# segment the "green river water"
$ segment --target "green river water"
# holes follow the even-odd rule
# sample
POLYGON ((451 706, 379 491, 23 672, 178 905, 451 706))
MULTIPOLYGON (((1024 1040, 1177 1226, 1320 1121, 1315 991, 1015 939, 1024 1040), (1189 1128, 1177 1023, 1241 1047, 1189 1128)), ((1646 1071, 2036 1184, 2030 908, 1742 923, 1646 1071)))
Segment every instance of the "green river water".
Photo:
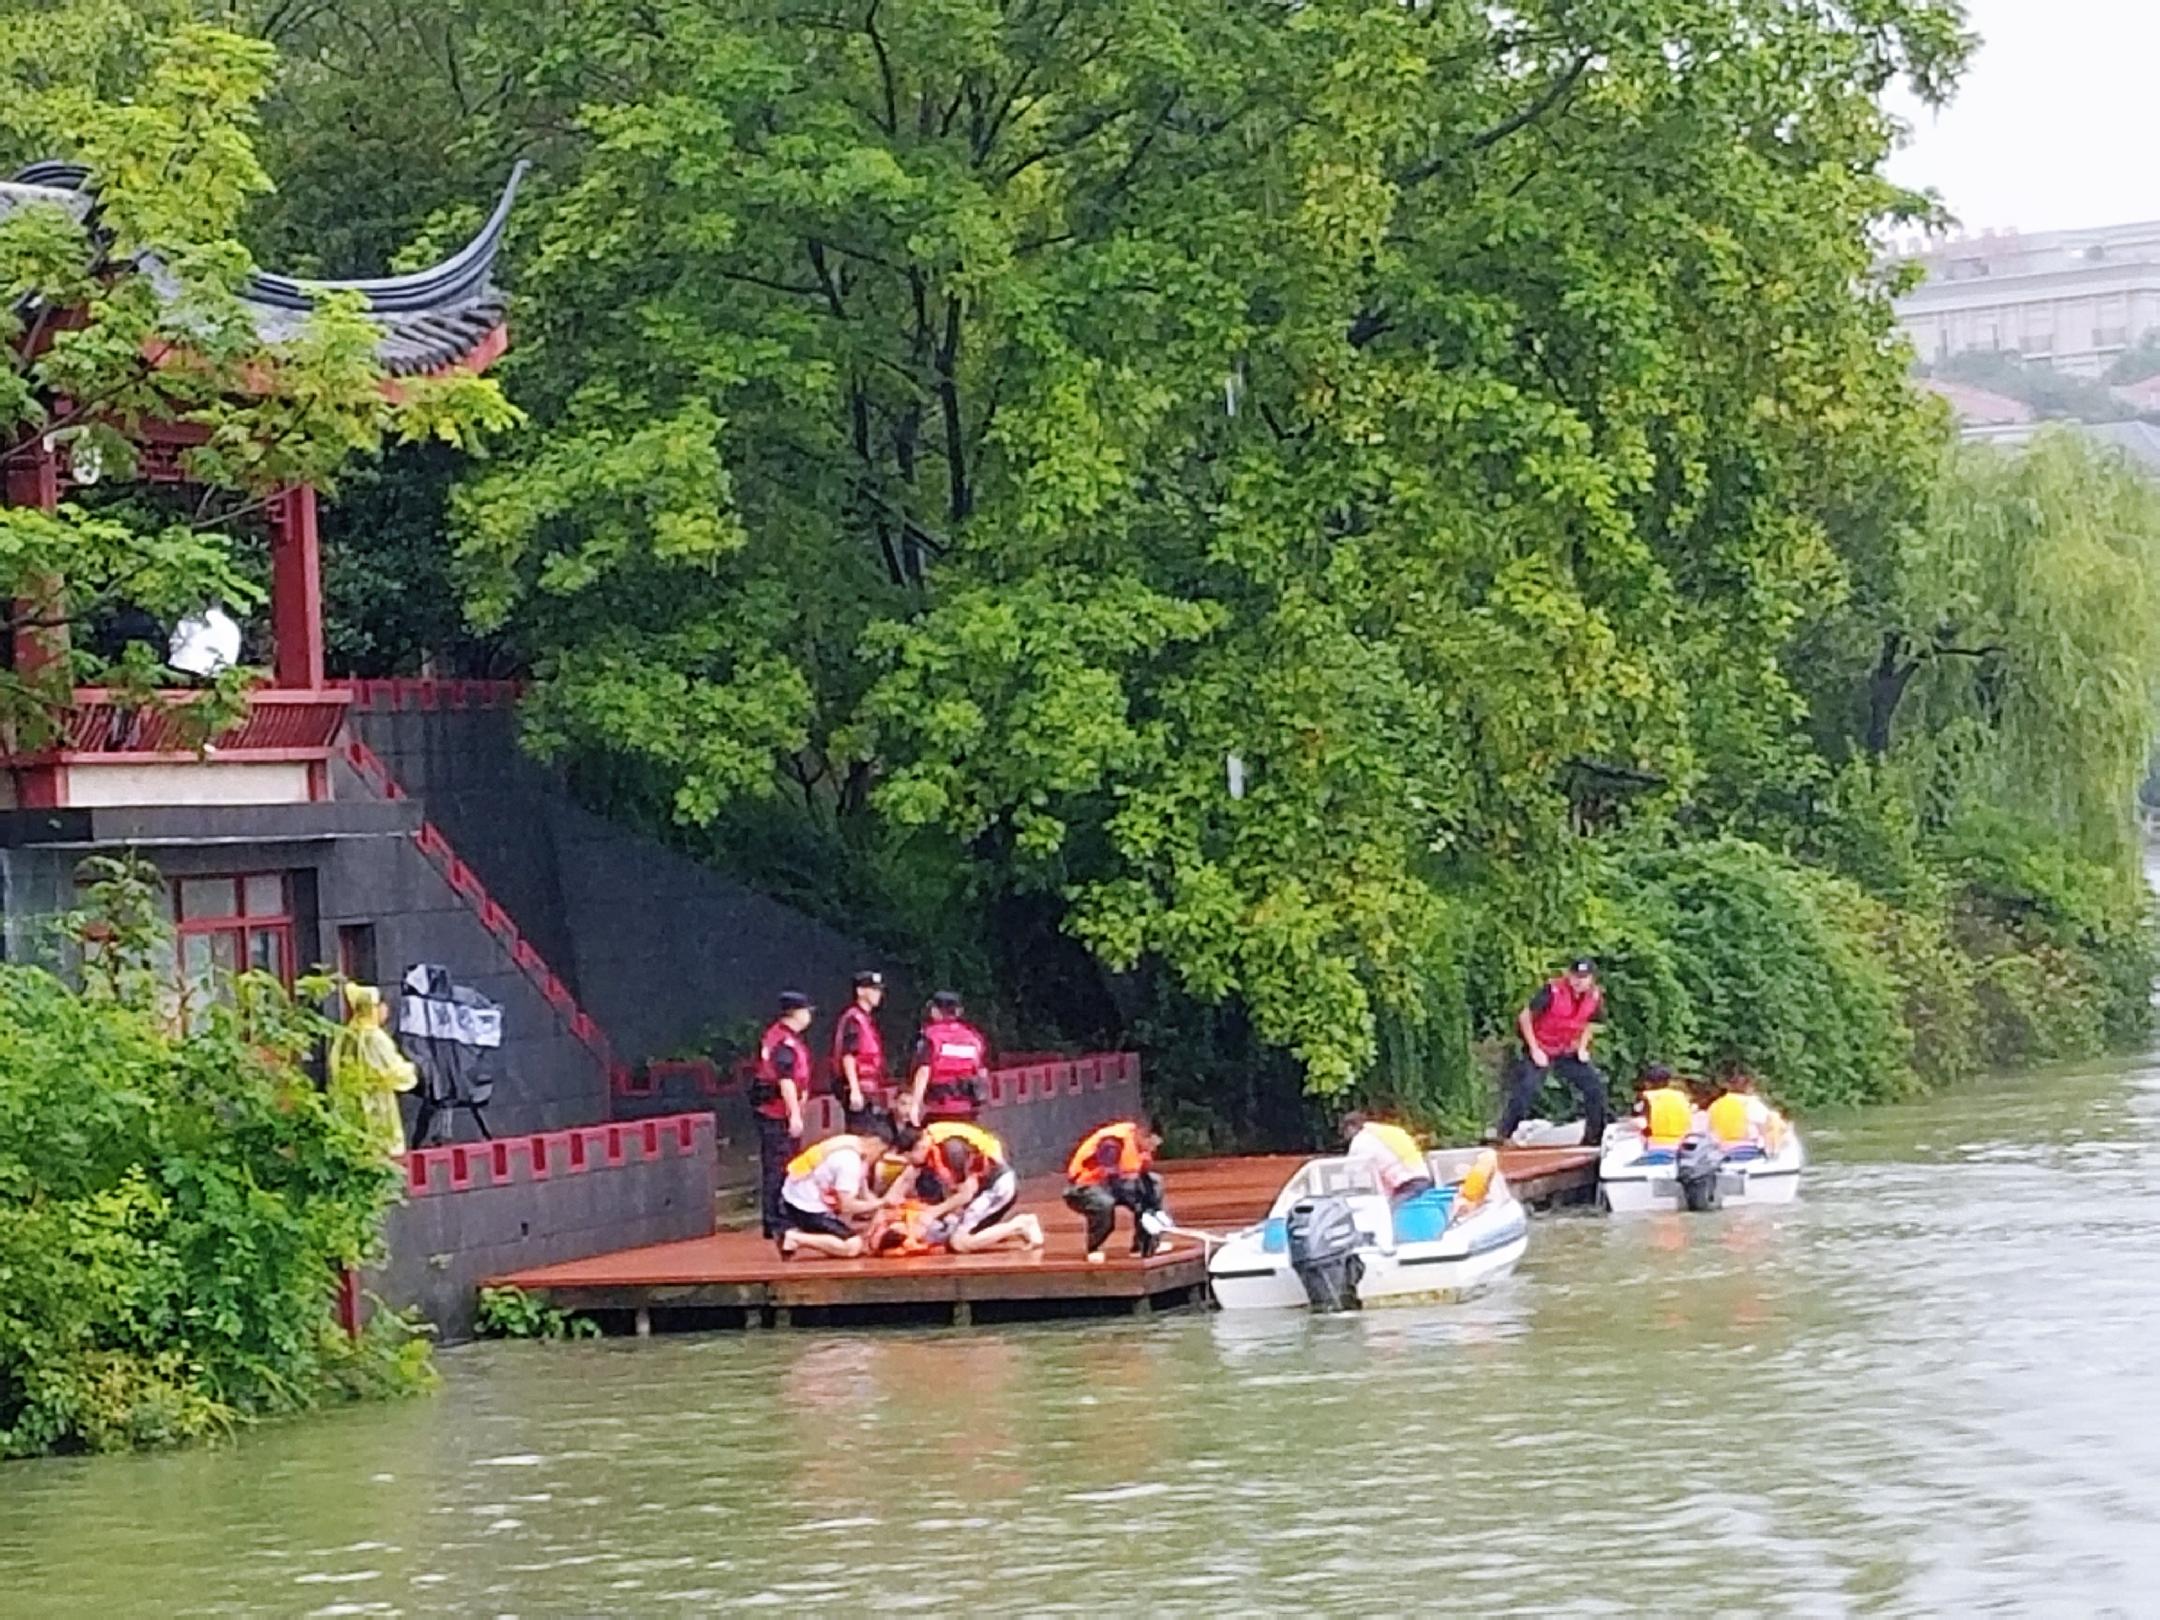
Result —
POLYGON ((438 1397, 272 1428, 221 1450, 0 1467, 0 1612, 23 1614, 681 1614, 731 1608, 1048 1612, 2160 1614, 2160 1064, 2035 1074, 1814 1126, 1803 1202, 1785 1211, 1611 1221, 1584 1214, 1539 1219, 1518 1277, 1478 1302, 1345 1318, 1184 1316, 949 1331, 768 1333, 450 1350, 438 1397))

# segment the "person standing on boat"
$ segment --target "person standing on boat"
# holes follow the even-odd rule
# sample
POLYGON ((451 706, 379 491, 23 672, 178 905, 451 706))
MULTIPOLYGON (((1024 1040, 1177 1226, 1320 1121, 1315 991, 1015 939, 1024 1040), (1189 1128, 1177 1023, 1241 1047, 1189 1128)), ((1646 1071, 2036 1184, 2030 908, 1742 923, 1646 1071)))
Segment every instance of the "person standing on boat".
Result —
POLYGON ((1163 1193, 1161 1178, 1151 1168, 1162 1138, 1152 1128, 1135 1121, 1119 1121, 1100 1127, 1081 1140, 1070 1158, 1064 1202, 1087 1220, 1086 1249, 1089 1262, 1101 1263, 1114 1226, 1117 1207, 1131 1209, 1134 1218, 1133 1253, 1143 1259, 1153 1254, 1160 1240, 1142 1217, 1162 1211, 1163 1193))
POLYGON ((764 1236, 778 1240, 789 1228, 780 1200, 788 1163, 805 1133, 803 1104, 811 1078, 811 1056, 802 1036, 815 1014, 809 998, 798 991, 786 991, 779 997, 779 1015, 762 1035, 750 1098, 758 1130, 760 1170, 760 1210, 764 1236))
POLYGON ((1528 1115, 1548 1075, 1556 1072, 1574 1087, 1584 1112, 1584 1144, 1594 1148, 1601 1144, 1609 1111, 1605 1077, 1589 1060, 1592 1025, 1604 1009, 1594 961, 1582 956, 1532 996, 1519 1013, 1516 1025, 1524 1047, 1514 1064, 1496 1139, 1505 1143, 1528 1115))
POLYGON ((927 1017, 914 1052, 908 1106, 908 1122, 920 1126, 936 1120, 972 1120, 977 1118, 986 1081, 988 1044, 981 1032, 963 1020, 963 1002, 956 992, 942 990, 932 997, 927 1017))
POLYGON ((872 969, 855 974, 853 1000, 836 1021, 832 1046, 832 1071, 850 1133, 869 1131, 890 1118, 883 1040, 874 1015, 884 996, 884 975, 872 969))
POLYGON ((1411 1133, 1398 1125, 1373 1119, 1361 1112, 1352 1112, 1341 1119, 1341 1133, 1347 1145, 1345 1157, 1351 1165, 1369 1169, 1392 1204, 1400 1204, 1431 1190, 1435 1186, 1422 1153, 1411 1133))

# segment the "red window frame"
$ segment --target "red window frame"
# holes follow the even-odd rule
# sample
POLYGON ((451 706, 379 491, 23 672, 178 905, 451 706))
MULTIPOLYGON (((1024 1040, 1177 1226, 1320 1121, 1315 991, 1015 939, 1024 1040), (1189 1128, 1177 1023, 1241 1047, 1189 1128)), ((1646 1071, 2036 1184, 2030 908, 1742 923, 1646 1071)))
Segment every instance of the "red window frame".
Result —
POLYGON ((176 955, 176 971, 182 996, 188 992, 185 940, 191 936, 231 936, 235 961, 243 973, 253 966, 253 946, 260 937, 272 940, 276 956, 275 976, 290 990, 295 979, 296 927, 292 873, 283 871, 191 875, 170 879, 170 902, 180 945, 176 955), (185 887, 208 883, 230 884, 232 892, 232 910, 222 915, 188 916, 183 897, 185 887), (276 911, 250 912, 246 909, 250 881, 275 878, 280 889, 276 911))

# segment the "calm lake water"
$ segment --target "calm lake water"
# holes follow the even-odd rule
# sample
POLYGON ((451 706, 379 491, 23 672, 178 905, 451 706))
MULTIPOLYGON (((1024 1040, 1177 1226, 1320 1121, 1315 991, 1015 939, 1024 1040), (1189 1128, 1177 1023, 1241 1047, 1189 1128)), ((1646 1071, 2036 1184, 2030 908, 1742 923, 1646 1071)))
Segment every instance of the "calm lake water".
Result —
POLYGON ((1811 1181, 1792 1210, 1614 1222, 1583 1215, 1540 1220, 1522 1273, 1473 1304, 1324 1320, 1203 1316, 947 1331, 773 1333, 453 1350, 438 1397, 281 1427, 219 1451, 0 1467, 0 1611, 28 1614, 671 1614, 739 1607, 975 1612, 1637 1612, 2150 1615, 2160 1611, 2160 1065, 2037 1074, 1814 1127, 1811 1181))

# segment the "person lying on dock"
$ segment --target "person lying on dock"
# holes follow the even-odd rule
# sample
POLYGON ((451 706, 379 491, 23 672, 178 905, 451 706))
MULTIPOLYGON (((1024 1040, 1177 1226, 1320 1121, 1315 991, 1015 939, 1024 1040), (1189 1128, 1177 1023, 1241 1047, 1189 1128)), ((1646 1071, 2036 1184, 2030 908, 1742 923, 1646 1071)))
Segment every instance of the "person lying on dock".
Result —
POLYGON ((866 1238, 854 1223, 876 1219, 884 1207, 867 1186, 869 1167, 887 1147, 883 1136, 868 1133, 834 1135, 804 1149, 788 1162, 779 1202, 787 1227, 778 1240, 781 1256, 789 1259, 804 1251, 832 1258, 853 1258, 866 1252, 866 1238))
POLYGON ((1145 1258, 1154 1253, 1160 1238, 1143 1217, 1163 1211, 1162 1179, 1150 1168, 1162 1140, 1157 1132, 1141 1122, 1121 1121, 1100 1127, 1081 1141, 1070 1158, 1064 1202, 1087 1220, 1086 1253, 1089 1262, 1102 1263, 1106 1244, 1114 1229, 1116 1208, 1123 1206, 1133 1212, 1133 1254, 1145 1258))
POLYGON ((1371 1171, 1391 1203, 1398 1205, 1433 1189, 1434 1184, 1424 1157, 1411 1133, 1396 1124, 1373 1119, 1361 1112, 1352 1112, 1343 1117, 1340 1128, 1345 1142, 1348 1163, 1371 1171))
POLYGON ((1699 1128, 1694 1099, 1666 1065, 1654 1064, 1647 1067, 1638 1079, 1636 1113, 1639 1129, 1645 1141, 1655 1145, 1674 1145, 1699 1128))
POLYGON ((932 1204, 924 1223, 924 1239, 963 1254, 1004 1246, 1038 1249, 1044 1242, 1040 1221, 1031 1214, 1008 1215, 1018 1198, 1019 1181, 997 1136, 964 1121, 937 1121, 923 1128, 909 1153, 909 1168, 884 1197, 887 1205, 898 1205, 913 1197, 932 1204))

